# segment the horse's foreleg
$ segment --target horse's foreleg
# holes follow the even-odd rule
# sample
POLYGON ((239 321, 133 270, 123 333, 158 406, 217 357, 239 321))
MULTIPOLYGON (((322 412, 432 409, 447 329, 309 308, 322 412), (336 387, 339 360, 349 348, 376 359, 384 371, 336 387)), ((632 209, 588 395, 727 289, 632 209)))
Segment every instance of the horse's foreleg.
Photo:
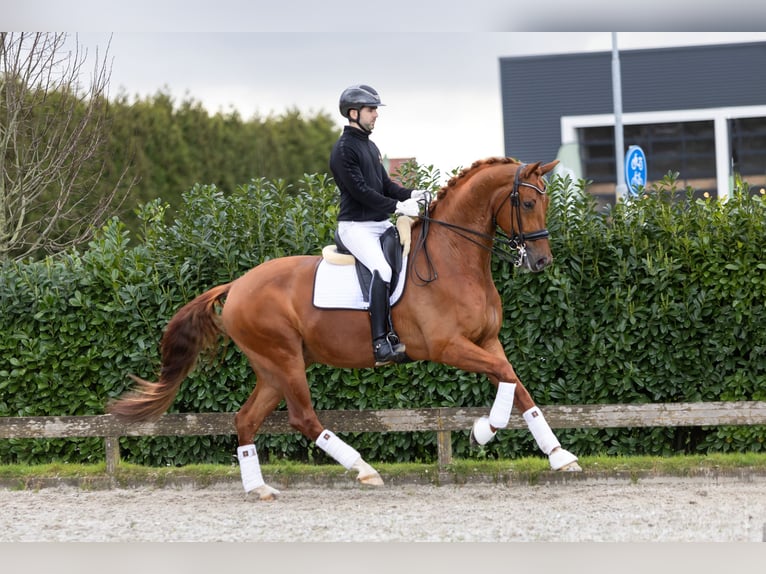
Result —
POLYGON ((563 448, 547 422, 541 410, 534 403, 526 388, 521 386, 519 394, 519 404, 522 415, 532 435, 541 451, 548 456, 550 465, 553 470, 568 471, 582 471, 577 461, 578 457, 563 448))
POLYGON ((570 452, 562 448, 560 443, 547 422, 541 410, 536 405, 522 413, 524 419, 540 450, 548 456, 550 465, 553 470, 572 471, 578 471, 582 470, 577 462, 578 458, 570 452))
MULTIPOLYGON (((560 443, 547 422, 541 410, 533 402, 531 407, 527 408, 522 407, 522 415, 540 450, 547 455, 552 469, 566 471, 580 471, 581 467, 577 463, 578 458, 570 452, 562 448, 560 443)), ((500 382, 498 386, 498 391, 489 416, 483 416, 475 421, 470 435, 471 441, 480 445, 484 445, 494 437, 498 429, 505 428, 509 421, 516 384, 500 382)), ((528 395, 526 389, 519 384, 520 395, 528 395)))
POLYGON ((470 437, 471 441, 483 445, 490 441, 495 435, 498 429, 505 428, 509 421, 516 387, 516 383, 499 382, 497 386, 497 392, 495 400, 488 416, 483 416, 475 421, 473 427, 470 437))
POLYGON ((487 373, 490 378, 497 387, 497 393, 489 416, 481 417, 474 422, 470 437, 472 443, 485 444, 491 440, 499 429, 505 428, 508 424, 514 400, 516 398, 518 408, 541 451, 548 456, 552 470, 580 471, 580 467, 577 463, 577 457, 562 447, 540 410, 535 404, 529 392, 519 380, 512 367, 508 362, 499 340, 485 348, 477 347, 465 341, 462 347, 455 344, 449 346, 450 353, 462 352, 459 362, 451 361, 447 363, 462 369, 487 373))

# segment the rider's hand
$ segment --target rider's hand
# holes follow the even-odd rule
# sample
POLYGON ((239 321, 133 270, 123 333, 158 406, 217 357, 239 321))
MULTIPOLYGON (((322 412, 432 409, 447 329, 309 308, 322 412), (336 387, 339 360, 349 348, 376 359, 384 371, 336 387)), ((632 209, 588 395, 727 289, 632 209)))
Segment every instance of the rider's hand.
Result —
POLYGON ((423 200, 429 202, 431 198, 431 192, 427 190, 422 190, 416 189, 411 192, 410 199, 423 200))
POLYGON ((404 215, 414 217, 419 216, 420 206, 417 199, 411 198, 401 202, 397 202, 396 207, 395 213, 400 215, 404 215))

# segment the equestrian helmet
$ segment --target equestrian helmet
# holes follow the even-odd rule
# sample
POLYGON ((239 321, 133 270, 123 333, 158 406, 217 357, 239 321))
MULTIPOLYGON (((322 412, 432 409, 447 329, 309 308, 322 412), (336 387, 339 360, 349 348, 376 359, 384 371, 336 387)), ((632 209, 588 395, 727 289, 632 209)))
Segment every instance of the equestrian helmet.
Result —
POLYGON ((359 109, 365 106, 373 107, 384 106, 380 99, 377 91, 373 88, 367 85, 360 84, 351 86, 345 89, 340 96, 339 108, 342 116, 348 118, 349 109, 359 109))

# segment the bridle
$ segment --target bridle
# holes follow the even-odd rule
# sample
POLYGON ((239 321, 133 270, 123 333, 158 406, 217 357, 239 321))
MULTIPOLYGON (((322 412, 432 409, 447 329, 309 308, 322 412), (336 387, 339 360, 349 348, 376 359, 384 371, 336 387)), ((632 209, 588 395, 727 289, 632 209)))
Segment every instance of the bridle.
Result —
MULTIPOLYGON (((516 250, 517 254, 516 260, 513 264, 517 267, 521 266, 526 257, 526 242, 549 238, 549 231, 545 228, 532 232, 524 233, 521 216, 521 211, 519 187, 528 187, 534 189, 539 195, 544 195, 546 191, 533 184, 520 180, 520 173, 527 164, 522 164, 516 169, 513 187, 509 195, 510 209, 510 217, 512 223, 515 215, 516 223, 516 230, 510 238, 507 238, 507 243, 510 249, 516 250)), ((493 221, 497 226, 497 215, 502 207, 502 202, 500 206, 493 216, 493 221)), ((513 228, 512 224, 509 228, 513 228)))
MULTIPOLYGON (((514 229, 513 221, 516 221, 515 232, 508 238, 500 229, 500 234, 504 241, 498 241, 497 235, 492 235, 429 217, 429 202, 426 202, 424 214, 419 217, 424 222, 419 240, 413 251, 413 256, 418 250, 423 250, 428 267, 428 276, 424 277, 415 269, 416 274, 419 280, 426 284, 436 280, 438 276, 427 250, 426 240, 431 223, 438 224, 454 232, 461 237, 511 263, 516 267, 520 267, 526 259, 526 241, 534 241, 548 238, 550 234, 546 228, 527 233, 523 232, 519 187, 526 187, 533 188, 539 195, 545 195, 545 190, 531 183, 520 180, 520 174, 527 164, 520 164, 515 173, 513 185, 507 199, 510 207, 510 222, 509 229, 514 229)), ((498 228, 497 217, 506 200, 504 198, 493 215, 493 225, 498 228)))

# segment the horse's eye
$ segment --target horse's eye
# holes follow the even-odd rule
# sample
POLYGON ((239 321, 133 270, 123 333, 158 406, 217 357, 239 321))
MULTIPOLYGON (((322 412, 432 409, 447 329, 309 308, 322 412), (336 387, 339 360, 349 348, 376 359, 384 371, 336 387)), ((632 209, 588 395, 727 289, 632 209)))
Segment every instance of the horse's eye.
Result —
POLYGON ((524 209, 530 210, 534 209, 535 205, 535 201, 527 201, 523 202, 524 209))

